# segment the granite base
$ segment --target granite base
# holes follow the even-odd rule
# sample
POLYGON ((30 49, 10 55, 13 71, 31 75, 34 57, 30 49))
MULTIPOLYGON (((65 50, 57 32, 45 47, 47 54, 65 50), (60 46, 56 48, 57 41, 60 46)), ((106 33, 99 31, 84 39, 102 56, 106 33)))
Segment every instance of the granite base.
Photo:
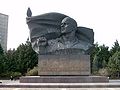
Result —
POLYGON ((24 76, 26 77, 21 77, 20 79, 20 83, 105 83, 109 82, 109 81, 108 77, 100 76, 24 76))
POLYGON ((84 75, 90 75, 90 56, 88 55, 39 55, 38 64, 38 74, 39 76, 50 75, 55 75, 53 76, 57 75, 55 76, 60 75, 58 76, 63 75, 68 75, 66 76, 73 75, 79 75, 77 76, 84 75))

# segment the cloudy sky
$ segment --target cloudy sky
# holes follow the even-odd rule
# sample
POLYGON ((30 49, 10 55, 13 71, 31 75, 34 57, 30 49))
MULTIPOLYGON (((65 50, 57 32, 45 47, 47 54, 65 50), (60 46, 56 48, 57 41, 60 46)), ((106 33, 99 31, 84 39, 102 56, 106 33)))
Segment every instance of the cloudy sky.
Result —
POLYGON ((29 30, 26 23, 26 16, 27 8, 30 7, 34 16, 39 15, 44 13, 53 12, 57 12, 65 14, 73 18, 77 21, 78 25, 78 26, 82 26, 86 27, 91 28, 94 30, 95 35, 94 38, 96 43, 97 41, 100 45, 104 44, 110 47, 112 46, 116 39, 120 42, 120 0, 0 0, 0 13, 6 14, 9 15, 8 37, 8 49, 13 48, 17 48, 21 43, 25 43, 25 42, 29 36, 29 30))

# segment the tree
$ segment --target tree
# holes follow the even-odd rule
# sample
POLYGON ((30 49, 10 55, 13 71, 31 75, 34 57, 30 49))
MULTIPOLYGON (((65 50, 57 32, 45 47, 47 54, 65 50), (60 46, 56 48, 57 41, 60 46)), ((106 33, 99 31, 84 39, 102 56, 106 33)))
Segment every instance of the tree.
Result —
MULTIPOLYGON (((98 43, 95 43, 92 51, 90 54, 90 58, 91 66, 91 73, 94 71, 93 68, 94 67, 95 63, 98 63, 96 62, 94 62, 94 59, 96 57, 96 53, 99 51, 99 47, 98 43), (94 64, 93 66, 93 61, 94 63, 94 64)), ((95 67, 96 67, 96 66, 95 65, 95 67)))
POLYGON ((17 61, 17 71, 23 74, 24 75, 27 71, 28 69, 32 69, 33 67, 37 65, 38 61, 38 59, 37 55, 33 50, 30 42, 27 40, 25 44, 22 44, 18 47, 16 51, 17 61))
POLYGON ((120 46, 118 41, 116 40, 114 43, 114 44, 110 51, 111 57, 115 52, 120 51, 120 46))
POLYGON ((4 55, 4 51, 0 43, 0 74, 5 71, 4 69, 5 65, 4 61, 5 59, 4 55))
POLYGON ((5 67, 7 72, 12 71, 10 72, 15 72, 16 70, 17 64, 15 56, 15 49, 11 50, 12 49, 8 50, 5 54, 5 58, 6 58, 5 62, 6 66, 5 67))
POLYGON ((4 60, 5 62, 5 57, 2 55, 0 55, 0 74, 6 71, 5 70, 4 67, 5 69, 5 64, 4 60))
POLYGON ((0 45, 0 76, 7 76, 7 77, 11 75, 16 75, 14 76, 19 75, 21 75, 19 74, 25 75, 25 74, 28 70, 33 69, 36 65, 37 67, 38 60, 38 56, 33 50, 31 44, 29 40, 27 40, 25 44, 21 44, 17 49, 16 51, 15 49, 11 50, 11 49, 6 52, 5 53, 0 45))
POLYGON ((108 49, 110 48, 104 45, 101 46, 99 46, 99 48, 98 52, 95 53, 94 58, 92 64, 92 68, 93 72, 96 71, 100 70, 98 69, 105 68, 106 67, 110 56, 109 50, 108 49))
POLYGON ((116 77, 116 75, 119 79, 120 73, 120 52, 116 51, 118 52, 114 53, 114 55, 111 55, 113 56, 109 58, 108 67, 109 74, 113 77, 116 77))
POLYGON ((0 55, 3 55, 4 53, 4 51, 0 43, 0 55))

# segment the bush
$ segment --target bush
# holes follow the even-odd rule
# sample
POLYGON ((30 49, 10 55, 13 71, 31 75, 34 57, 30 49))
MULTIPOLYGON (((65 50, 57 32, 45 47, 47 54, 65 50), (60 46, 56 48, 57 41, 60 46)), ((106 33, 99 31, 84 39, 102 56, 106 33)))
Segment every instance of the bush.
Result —
POLYGON ((26 76, 38 76, 38 67, 34 67, 33 69, 29 70, 26 74, 26 76))
POLYGON ((92 72, 92 75, 99 75, 98 72, 99 71, 96 71, 92 72))
POLYGON ((0 76, 2 78, 9 78, 10 77, 10 73, 8 72, 6 73, 1 73, 0 76))
POLYGON ((3 78, 10 78, 11 76, 16 79, 18 79, 21 75, 21 73, 19 72, 8 72, 0 74, 0 77, 3 78))
POLYGON ((105 68, 101 68, 103 69, 99 69, 98 74, 102 76, 108 76, 108 70, 105 68))
POLYGON ((13 72, 12 71, 11 76, 13 76, 13 78, 17 79, 21 76, 23 75, 19 72, 13 72))

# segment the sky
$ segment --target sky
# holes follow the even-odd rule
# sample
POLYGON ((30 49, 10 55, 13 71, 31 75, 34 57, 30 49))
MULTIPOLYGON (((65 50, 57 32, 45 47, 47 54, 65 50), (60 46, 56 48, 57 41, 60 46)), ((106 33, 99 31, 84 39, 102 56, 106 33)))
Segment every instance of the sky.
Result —
POLYGON ((97 41, 100 45, 105 44, 105 45, 110 47, 113 46, 114 43, 117 39, 119 43, 120 41, 120 0, 0 0, 0 13, 6 14, 9 15, 8 30, 8 43, 7 48, 10 49, 17 48, 21 43, 25 43, 27 39, 29 36, 29 31, 28 27, 26 23, 26 17, 27 8, 30 7, 32 11, 32 15, 34 16, 46 13, 52 12, 56 12, 64 14, 69 16, 77 21, 78 26, 89 27, 87 28, 92 28, 94 32, 94 36, 95 44, 97 41))

